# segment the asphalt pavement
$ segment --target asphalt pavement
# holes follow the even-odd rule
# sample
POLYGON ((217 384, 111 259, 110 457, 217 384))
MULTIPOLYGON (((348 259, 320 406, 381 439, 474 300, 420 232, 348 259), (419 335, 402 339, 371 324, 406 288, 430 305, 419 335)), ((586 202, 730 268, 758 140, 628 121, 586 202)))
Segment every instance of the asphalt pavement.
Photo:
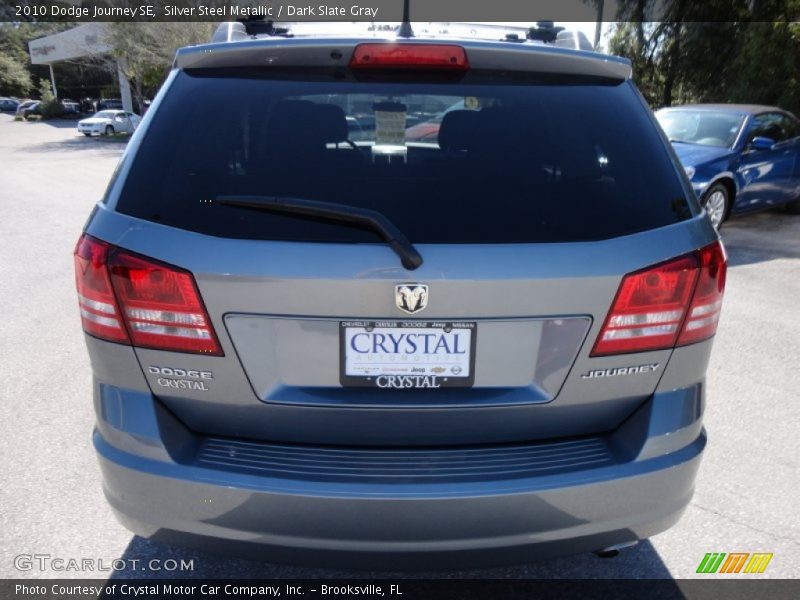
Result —
POLYGON ((90 372, 79 320, 74 289, 72 250, 92 207, 101 196, 125 145, 124 141, 82 137, 71 122, 37 123, 15 122, 4 113, 0 117, 0 397, 0 455, 3 459, 0 493, 0 577, 143 577, 192 576, 226 578, 312 578, 428 576, 450 578, 691 578, 706 552, 767 552, 775 555, 762 577, 800 578, 800 521, 797 517, 800 485, 800 371, 800 217, 774 211, 736 219, 723 226, 723 238, 731 258, 725 304, 708 374, 706 424, 710 442, 700 469, 695 496, 679 525, 608 560, 590 554, 504 568, 407 574, 298 568, 229 558, 156 544, 134 536, 117 523, 103 497, 99 470, 90 439, 93 423, 90 372), (151 558, 193 561, 193 571, 171 572, 141 569, 151 558), (64 559, 59 568, 23 558, 35 554, 64 559), (70 569, 68 559, 93 559, 94 569, 70 569))

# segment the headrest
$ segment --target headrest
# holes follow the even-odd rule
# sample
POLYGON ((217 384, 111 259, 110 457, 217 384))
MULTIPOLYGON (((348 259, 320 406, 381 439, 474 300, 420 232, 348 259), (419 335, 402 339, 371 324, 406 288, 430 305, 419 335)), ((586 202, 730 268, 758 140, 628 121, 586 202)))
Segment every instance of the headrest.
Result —
POLYGON ((348 129, 345 112, 341 107, 331 104, 314 104, 316 125, 319 129, 320 134, 326 143, 336 143, 343 142, 348 140, 348 129))
POLYGON ((270 147, 281 147, 283 152, 290 148, 315 143, 314 136, 310 133, 318 131, 313 124, 314 110, 314 103, 300 100, 281 100, 275 106, 270 116, 265 134, 274 140, 280 140, 280 143, 270 142, 270 147))
POLYGON ((468 148, 476 136, 476 126, 478 119, 478 112, 469 110, 453 110, 446 113, 443 118, 440 127, 438 135, 438 142, 441 149, 447 151, 461 151, 468 150, 468 148))

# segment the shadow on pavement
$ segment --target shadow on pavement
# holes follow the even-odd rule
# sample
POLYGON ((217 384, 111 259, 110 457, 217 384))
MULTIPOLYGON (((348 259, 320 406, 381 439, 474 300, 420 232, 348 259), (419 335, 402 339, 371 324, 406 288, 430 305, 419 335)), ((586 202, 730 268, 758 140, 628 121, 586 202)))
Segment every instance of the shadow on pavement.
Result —
POLYGON ((79 120, 84 118, 88 118, 89 114, 85 116, 81 116, 73 119, 57 119, 38 121, 37 124, 46 125, 55 128, 60 129, 77 128, 77 124, 79 120))
POLYGON ((43 153, 73 151, 100 151, 119 152, 125 147, 131 136, 124 135, 87 137, 78 133, 73 137, 56 141, 46 142, 24 148, 24 151, 34 153, 43 153))
POLYGON ((724 224, 720 233, 729 257, 729 266, 734 267, 784 258, 800 258, 800 215, 790 214, 781 209, 734 218, 724 224))
POLYGON ((615 558, 599 558, 592 553, 514 566, 482 569, 405 572, 346 570, 289 566, 215 555, 187 548, 165 545, 134 536, 121 557, 127 568, 115 572, 110 579, 176 579, 193 578, 216 579, 277 579, 281 578, 302 579, 491 579, 673 579, 671 574, 650 542, 646 540, 631 548, 625 549, 615 558), (163 566, 169 558, 178 562, 193 561, 193 569, 184 571, 154 571, 147 568, 148 561, 158 559, 163 566))

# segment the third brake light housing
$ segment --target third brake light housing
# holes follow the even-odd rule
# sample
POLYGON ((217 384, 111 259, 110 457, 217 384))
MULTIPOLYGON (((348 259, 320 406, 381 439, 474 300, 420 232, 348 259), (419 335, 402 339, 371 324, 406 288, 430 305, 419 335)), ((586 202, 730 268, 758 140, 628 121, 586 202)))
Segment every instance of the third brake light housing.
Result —
POLYGON ((357 69, 395 69, 444 70, 467 71, 470 67, 465 48, 452 44, 431 44, 365 43, 356 46, 349 67, 357 69))

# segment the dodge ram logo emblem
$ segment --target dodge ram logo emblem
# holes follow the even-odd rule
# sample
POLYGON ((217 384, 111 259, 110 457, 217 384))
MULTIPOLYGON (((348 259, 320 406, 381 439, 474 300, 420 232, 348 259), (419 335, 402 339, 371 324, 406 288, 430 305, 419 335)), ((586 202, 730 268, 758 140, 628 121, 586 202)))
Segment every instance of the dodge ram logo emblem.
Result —
POLYGON ((395 286, 395 298, 397 307, 401 310, 410 314, 414 314, 421 311, 427 306, 428 300, 428 286, 420 284, 413 283, 411 284, 401 284, 395 286))

